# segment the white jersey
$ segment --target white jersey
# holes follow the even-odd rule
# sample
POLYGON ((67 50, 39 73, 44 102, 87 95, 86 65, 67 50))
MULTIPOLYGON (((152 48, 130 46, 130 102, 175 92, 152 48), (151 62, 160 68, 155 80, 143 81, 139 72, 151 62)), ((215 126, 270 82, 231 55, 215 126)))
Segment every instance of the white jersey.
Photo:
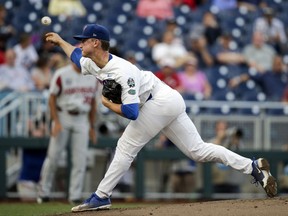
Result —
POLYGON ((57 107, 62 110, 71 111, 75 111, 83 113, 90 111, 92 98, 95 98, 96 94, 97 84, 97 80, 92 76, 84 76, 80 73, 77 73, 74 69, 72 65, 69 65, 64 67, 57 70, 54 75, 51 82, 50 87, 50 94, 57 95, 57 107))
POLYGON ((16 58, 15 63, 17 65, 25 68, 28 70, 30 70, 32 66, 36 63, 39 58, 38 54, 34 46, 33 45, 29 45, 29 46, 23 49, 20 44, 18 44, 13 47, 15 48, 13 48, 16 54, 16 58))
POLYGON ((136 66, 125 60, 114 55, 112 55, 112 59, 101 69, 89 58, 82 57, 80 60, 82 75, 91 74, 95 76, 101 82, 108 79, 113 79, 122 86, 122 94, 121 98, 123 104, 139 103, 141 107, 146 101, 150 95, 152 90, 157 83, 161 82, 152 72, 139 70, 136 66))

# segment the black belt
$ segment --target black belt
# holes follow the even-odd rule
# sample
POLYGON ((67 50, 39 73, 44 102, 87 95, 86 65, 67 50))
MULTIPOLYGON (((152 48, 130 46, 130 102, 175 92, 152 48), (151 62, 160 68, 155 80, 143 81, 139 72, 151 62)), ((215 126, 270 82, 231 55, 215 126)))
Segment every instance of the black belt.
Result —
MULTIPOLYGON (((81 113, 79 111, 71 110, 72 111, 67 110, 68 114, 73 115, 78 115, 81 113)), ((62 108, 58 107, 57 108, 58 111, 63 111, 62 108)))
POLYGON ((71 115, 79 115, 81 113, 78 111, 66 111, 71 115))
POLYGON ((152 96, 151 92, 149 96, 146 101, 146 102, 150 100, 151 98, 152 100, 152 96))

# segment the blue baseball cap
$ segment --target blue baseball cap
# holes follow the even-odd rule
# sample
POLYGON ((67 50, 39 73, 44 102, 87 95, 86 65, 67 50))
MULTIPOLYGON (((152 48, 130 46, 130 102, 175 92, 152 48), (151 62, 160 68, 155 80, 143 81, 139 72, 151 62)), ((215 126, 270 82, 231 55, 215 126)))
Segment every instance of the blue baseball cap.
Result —
POLYGON ((95 38, 101 40, 108 41, 109 43, 110 39, 110 35, 109 32, 107 28, 101 25, 95 24, 88 24, 84 26, 83 30, 82 35, 76 35, 72 37, 76 39, 77 40, 79 40, 91 38, 95 38))

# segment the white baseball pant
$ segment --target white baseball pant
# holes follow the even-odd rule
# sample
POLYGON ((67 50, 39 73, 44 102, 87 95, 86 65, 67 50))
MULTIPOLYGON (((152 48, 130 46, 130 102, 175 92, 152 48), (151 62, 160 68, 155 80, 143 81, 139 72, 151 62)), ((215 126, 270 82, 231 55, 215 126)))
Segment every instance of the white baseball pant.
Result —
POLYGON ((117 144, 115 155, 103 179, 100 183, 95 193, 100 197, 111 197, 112 191, 126 171, 127 171, 139 151, 154 137, 160 132, 162 132, 186 155, 197 162, 219 162, 229 166, 246 174, 252 174, 252 160, 241 156, 219 145, 204 142, 200 136, 194 124, 185 111, 185 103, 182 97, 177 91, 166 87, 166 85, 160 83, 152 90, 152 99, 147 101, 140 110, 137 120, 130 122, 119 140, 117 144))
POLYGON ((81 197, 83 186, 83 182, 86 169, 87 159, 87 154, 89 139, 89 127, 88 114, 71 115, 65 111, 59 111, 58 113, 59 119, 62 125, 63 130, 55 137, 51 137, 46 158, 45 159, 41 172, 40 187, 39 195, 42 197, 49 197, 51 191, 54 178, 58 163, 60 157, 62 152, 65 151, 68 143, 70 137, 71 161, 70 186, 69 187, 69 200, 76 200, 81 199, 81 197))

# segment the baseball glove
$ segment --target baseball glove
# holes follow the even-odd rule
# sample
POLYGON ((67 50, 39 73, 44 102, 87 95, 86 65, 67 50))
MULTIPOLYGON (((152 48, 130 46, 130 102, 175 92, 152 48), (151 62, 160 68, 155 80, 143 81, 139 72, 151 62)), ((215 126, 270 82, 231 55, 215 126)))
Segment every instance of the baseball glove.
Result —
POLYGON ((114 80, 104 80, 103 82, 103 86, 102 95, 113 102, 113 103, 120 104, 122 103, 121 99, 122 89, 121 85, 114 80))

